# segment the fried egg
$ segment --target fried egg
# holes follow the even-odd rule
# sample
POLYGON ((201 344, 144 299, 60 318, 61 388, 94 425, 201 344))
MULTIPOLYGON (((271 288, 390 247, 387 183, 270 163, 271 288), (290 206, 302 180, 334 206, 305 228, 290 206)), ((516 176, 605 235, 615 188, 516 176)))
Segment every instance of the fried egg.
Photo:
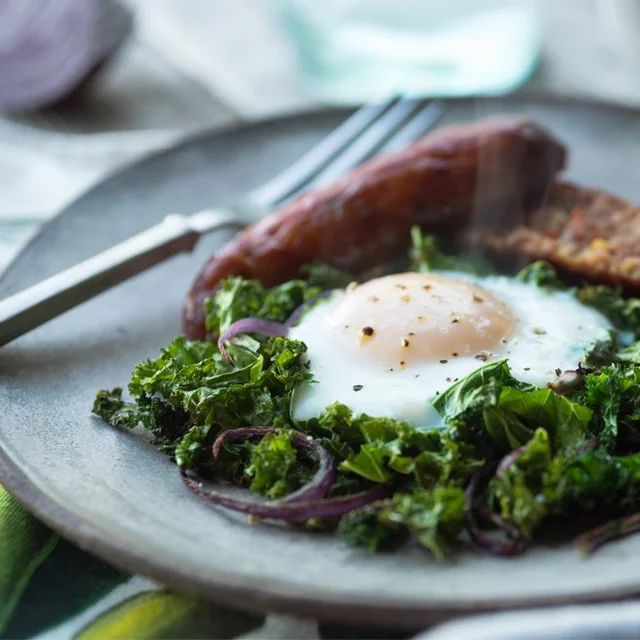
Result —
POLYGON ((441 421, 431 402, 432 398, 486 362, 507 358, 514 377, 541 387, 555 378, 555 371, 575 368, 597 341, 607 339, 613 327, 600 312, 580 304, 570 292, 552 291, 502 276, 476 277, 458 273, 445 272, 428 274, 408 273, 386 276, 340 290, 308 311, 288 335, 308 345, 307 359, 314 380, 296 389, 292 409, 293 421, 304 421, 320 415, 327 406, 335 402, 343 403, 354 412, 403 420, 418 428, 440 427, 441 421))

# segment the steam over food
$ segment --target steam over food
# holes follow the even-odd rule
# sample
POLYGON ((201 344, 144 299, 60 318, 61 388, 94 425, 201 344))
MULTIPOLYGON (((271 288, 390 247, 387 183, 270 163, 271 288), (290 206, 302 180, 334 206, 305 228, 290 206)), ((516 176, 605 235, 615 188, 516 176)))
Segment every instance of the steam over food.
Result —
POLYGON ((470 222, 492 226, 509 220, 514 225, 525 208, 539 204, 557 173, 565 165, 565 148, 542 127, 527 120, 504 118, 444 128, 400 152, 379 156, 328 187, 308 192, 238 235, 209 260, 195 280, 188 294, 184 311, 184 331, 193 339, 205 336, 203 303, 223 277, 234 275, 257 279, 268 287, 298 277, 300 267, 318 260, 359 275, 406 252, 410 228, 418 224, 428 233, 452 234, 470 222))

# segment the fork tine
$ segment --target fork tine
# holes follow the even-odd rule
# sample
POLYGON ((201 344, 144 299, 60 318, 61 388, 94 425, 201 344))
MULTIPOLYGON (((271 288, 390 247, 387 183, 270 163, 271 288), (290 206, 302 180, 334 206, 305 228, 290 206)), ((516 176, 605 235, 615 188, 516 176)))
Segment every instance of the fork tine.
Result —
POLYGON ((417 140, 433 127, 445 113, 445 103, 441 101, 434 101, 429 103, 421 110, 385 144, 381 151, 385 152, 399 150, 417 140))
POLYGON ((305 187, 308 188, 324 186, 336 180, 372 156, 402 127, 418 112, 424 107, 426 101, 415 99, 407 99, 399 102, 390 109, 367 130, 351 145, 305 187))
POLYGON ((269 209, 284 201, 290 196, 301 189, 337 156, 353 142, 359 138, 366 130, 398 102, 399 98, 395 96, 379 104, 367 105, 359 109, 295 163, 271 180, 250 192, 247 197, 248 205, 263 209, 269 209))

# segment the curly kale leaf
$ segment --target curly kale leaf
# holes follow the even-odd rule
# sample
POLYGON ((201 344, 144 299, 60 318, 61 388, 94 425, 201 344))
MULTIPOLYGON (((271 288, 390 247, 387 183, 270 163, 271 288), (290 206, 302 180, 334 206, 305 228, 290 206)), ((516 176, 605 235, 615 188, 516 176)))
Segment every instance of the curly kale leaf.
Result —
POLYGON ((493 479, 490 484, 490 494, 496 502, 503 517, 516 523, 527 537, 531 538, 538 527, 549 517, 580 512, 603 511, 625 512, 635 506, 640 489, 640 454, 626 457, 613 457, 601 449, 581 454, 553 453, 551 442, 545 430, 538 429, 521 454, 505 472, 493 479))
POLYGON ((640 341, 637 341, 621 349, 616 353, 614 358, 606 364, 611 364, 612 361, 616 359, 621 362, 627 364, 636 365, 636 366, 640 365, 640 341))
POLYGON ((514 378, 511 373, 506 358, 485 364, 452 385, 441 394, 432 399, 432 404, 444 422, 449 424, 464 421, 470 416, 479 415, 487 404, 497 402, 499 391, 504 387, 512 387, 518 389, 533 389, 535 388, 514 378))
POLYGON ((244 475, 250 483, 250 489, 274 499, 282 498, 308 482, 313 474, 313 466, 308 458, 292 444, 292 430, 282 430, 277 433, 268 434, 258 442, 251 445, 250 461, 244 470, 244 475))
POLYGON ((178 467, 182 469, 196 469, 200 471, 204 470, 208 471, 212 468, 211 449, 214 439, 210 436, 211 426, 204 426, 196 425, 190 427, 168 450, 172 452, 178 467))
POLYGON ((443 560, 450 553, 462 530, 465 512, 465 496, 462 488, 453 486, 437 486, 429 491, 420 491, 413 493, 398 493, 390 500, 354 511, 342 519, 339 526, 339 532, 348 544, 367 548, 373 551, 390 550, 402 543, 409 535, 414 536, 421 545, 432 553, 436 559, 443 560))
POLYGON ((589 426, 593 413, 591 409, 556 393, 550 389, 538 389, 534 391, 527 391, 506 387, 502 389, 497 405, 484 408, 483 415, 486 428, 503 451, 508 451, 523 445, 530 439, 536 428, 541 427, 547 431, 555 448, 564 450, 575 449, 586 441, 589 434, 589 426))
POLYGON ((338 531, 347 544, 351 546, 363 547, 372 552, 389 551, 397 547, 407 539, 407 531, 405 527, 396 525, 390 522, 382 522, 380 518, 382 505, 373 504, 349 513, 340 520, 338 531))
POLYGON ((263 318, 282 323, 302 304, 318 295, 323 289, 318 286, 311 286, 308 282, 301 280, 293 280, 271 288, 266 288, 256 280, 248 280, 237 276, 233 276, 223 280, 214 294, 205 301, 205 328, 214 335, 219 335, 237 320, 249 317, 263 318))
MULTIPOLYGON (((491 433, 486 427, 484 417, 486 410, 499 404, 501 392, 505 388, 528 390, 534 388, 517 380, 512 376, 506 360, 499 360, 483 365, 452 385, 440 395, 432 399, 432 404, 439 414, 445 424, 449 426, 456 439, 476 447, 481 457, 488 458, 496 457, 504 447, 504 438, 495 439, 499 432, 491 433)), ((513 429, 518 428, 518 424, 513 422, 513 429)), ((515 438, 517 434, 511 434, 511 428, 508 433, 515 438)))
POLYGON ((564 457, 553 457, 552 449, 547 432, 543 429, 537 429, 530 441, 526 444, 522 453, 506 471, 492 480, 490 489, 494 498, 497 502, 503 517, 516 523, 526 537, 530 538, 533 532, 549 514, 560 509, 563 499, 563 485, 562 478, 565 466, 564 457))
POLYGON ((316 287, 322 290, 337 289, 344 288, 352 282, 358 280, 354 275, 323 262, 313 262, 302 267, 301 272, 308 286, 312 287, 316 287))
POLYGON ((314 435, 322 445, 328 449, 340 463, 339 467, 341 471, 375 483, 391 482, 398 486, 422 489, 431 488, 441 483, 453 483, 462 486, 483 463, 472 447, 462 442, 455 441, 442 429, 426 430, 417 429, 404 422, 384 417, 375 418, 362 414, 356 415, 344 405, 335 402, 319 418, 301 425, 301 429, 314 435))
POLYGON ((112 393, 101 392, 96 399, 95 410, 112 424, 126 424, 134 426, 140 422, 154 433, 156 441, 173 453, 180 467, 203 469, 210 466, 210 447, 219 430, 251 425, 290 426, 289 409, 292 395, 296 386, 311 377, 302 358, 307 350, 303 343, 285 338, 272 338, 262 342, 243 337, 228 347, 237 364, 230 364, 223 359, 215 345, 190 341, 182 337, 177 339, 155 360, 141 363, 134 369, 129 389, 136 402, 128 405, 121 400, 121 391, 112 393))
POLYGON ((640 299, 632 297, 624 297, 621 289, 602 285, 594 285, 579 288, 576 294, 579 301, 588 306, 596 308, 611 320, 619 329, 631 331, 636 335, 640 334, 640 299))
POLYGON ((564 290, 568 288, 559 277, 555 268, 549 263, 545 261, 536 261, 526 266, 515 275, 515 279, 521 282, 547 288, 553 290, 564 290))
POLYGON ((123 389, 118 387, 111 390, 104 390, 98 391, 91 411, 112 426, 117 427, 126 426, 132 428, 136 426, 139 422, 137 407, 134 403, 127 403, 122 399, 123 389))
POLYGON ((411 228, 411 238, 410 259, 411 263, 410 270, 422 273, 428 273, 435 270, 445 270, 458 271, 480 275, 486 275, 494 272, 488 262, 480 256, 465 258, 444 253, 440 248, 436 237, 431 235, 424 235, 419 227, 415 226, 411 228))
POLYGON ((453 385, 431 402, 443 419, 453 429, 457 439, 476 446, 485 457, 494 457, 521 446, 530 440, 537 427, 545 427, 551 435, 554 446, 561 449, 579 446, 589 435, 588 427, 592 416, 592 410, 558 394, 550 389, 540 389, 519 381, 512 376, 505 360, 499 360, 483 366, 453 385))
POLYGON ((584 389, 575 397, 579 402, 592 409, 595 415, 592 428, 599 441, 599 445, 610 452, 632 450, 640 447, 640 368, 620 364, 606 367, 585 376, 584 389))
POLYGON ((461 533, 465 512, 465 496, 462 488, 448 486, 439 486, 430 491, 423 491, 412 494, 400 494, 395 496, 391 504, 382 508, 379 517, 380 521, 394 527, 402 526, 439 560, 444 559, 451 550, 452 544, 461 533))
POLYGON ((188 415, 183 411, 175 407, 161 397, 151 397, 143 393, 138 397, 137 402, 127 403, 122 398, 122 388, 116 388, 110 391, 102 390, 98 392, 91 411, 112 426, 134 428, 140 423, 154 434, 156 442, 162 444, 170 443, 181 434, 188 421, 188 415))
POLYGON ((583 364, 590 368, 599 367, 609 365, 616 361, 621 359, 621 352, 618 348, 618 341, 615 332, 609 331, 608 337, 603 339, 597 340, 592 346, 590 350, 585 356, 583 364))

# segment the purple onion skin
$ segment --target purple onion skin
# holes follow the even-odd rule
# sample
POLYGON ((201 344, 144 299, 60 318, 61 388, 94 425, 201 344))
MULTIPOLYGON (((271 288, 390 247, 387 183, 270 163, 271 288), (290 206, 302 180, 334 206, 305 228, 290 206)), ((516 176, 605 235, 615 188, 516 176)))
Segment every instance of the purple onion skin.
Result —
POLYGON ((630 516, 619 518, 592 529, 581 535, 573 542, 577 550, 584 555, 588 555, 593 553, 601 547, 609 543, 640 531, 640 513, 636 513, 630 516))
POLYGON ((525 445, 512 451, 508 454, 502 458, 502 459, 498 464, 495 475, 498 477, 502 476, 525 451, 525 445))
MULTIPOLYGON (((490 478, 495 465, 489 465, 484 469, 478 472, 473 476, 465 494, 465 524, 470 537, 473 543, 478 549, 486 551, 493 555, 501 557, 511 557, 519 555, 524 551, 527 542, 517 525, 504 519, 497 514, 475 507, 475 499, 480 489, 490 478), (483 530, 478 523, 478 515, 491 522, 508 536, 508 540, 503 540, 497 538, 489 532, 483 530)), ((502 459, 504 463, 511 454, 502 459)), ((510 466, 517 457, 508 462, 510 466)))
POLYGON ((283 501, 263 503, 239 499, 226 496, 210 487, 205 486, 201 479, 190 477, 182 473, 182 478, 187 487, 204 500, 212 504, 257 517, 279 520, 285 522, 296 522, 319 518, 328 518, 339 517, 349 512, 377 501, 390 497, 393 493, 393 489, 385 485, 379 485, 366 491, 353 495, 335 498, 292 503, 283 501))
POLYGON ((334 290, 325 290, 299 306, 294 311, 285 322, 285 326, 289 329, 297 325, 304 312, 320 300, 330 297, 334 292, 334 290))
POLYGON ((255 333, 265 335, 272 337, 283 337, 287 336, 290 328, 296 325, 305 310, 320 300, 328 297, 334 292, 331 290, 326 290, 299 306, 284 323, 280 323, 253 317, 245 318, 238 320, 231 325, 219 336, 217 344, 220 351, 225 360, 233 365, 233 361, 226 349, 225 342, 238 335, 249 333, 255 333))
MULTIPOLYGON (((312 480, 307 484, 277 502, 281 503, 307 502, 324 498, 335 481, 336 475, 334 462, 327 450, 310 437, 298 432, 293 433, 293 444, 298 447, 312 451, 318 456, 318 469, 312 480)), ((275 433, 276 429, 269 427, 246 427, 222 432, 215 441, 213 447, 213 459, 217 462, 221 449, 225 442, 243 440, 255 437, 263 437, 270 433, 275 433)))
POLYGON ((284 324, 253 317, 249 317, 237 321, 233 323, 222 333, 218 339, 218 347, 225 360, 233 365, 233 361, 226 349, 225 342, 238 335, 249 333, 256 333, 273 337, 285 337, 288 333, 288 329, 284 324))
POLYGON ((485 516, 506 533, 509 539, 507 540, 501 540, 495 537, 490 533, 481 529, 476 517, 478 513, 484 513, 477 509, 467 509, 465 519, 468 532, 472 541, 477 548, 488 552, 492 555, 502 557, 512 557, 520 555, 524 550, 526 546, 526 542, 517 529, 513 524, 495 515, 487 514, 485 516))
MULTIPOLYGON (((296 522, 317 518, 326 518, 339 517, 347 513, 376 501, 390 497, 394 490, 388 485, 379 485, 361 493, 330 499, 324 499, 335 480, 336 475, 334 462, 327 450, 310 437, 300 432, 294 432, 293 445, 315 452, 319 459, 319 468, 312 481, 297 491, 280 500, 271 502, 259 502, 230 497, 205 484, 204 480, 196 474, 181 472, 182 480, 191 491, 204 500, 212 504, 257 517, 274 519, 286 522, 296 522)), ((225 442, 242 441, 254 437, 263 437, 270 433, 276 432, 276 428, 256 426, 229 430, 220 434, 213 445, 213 459, 217 461, 225 442)))

